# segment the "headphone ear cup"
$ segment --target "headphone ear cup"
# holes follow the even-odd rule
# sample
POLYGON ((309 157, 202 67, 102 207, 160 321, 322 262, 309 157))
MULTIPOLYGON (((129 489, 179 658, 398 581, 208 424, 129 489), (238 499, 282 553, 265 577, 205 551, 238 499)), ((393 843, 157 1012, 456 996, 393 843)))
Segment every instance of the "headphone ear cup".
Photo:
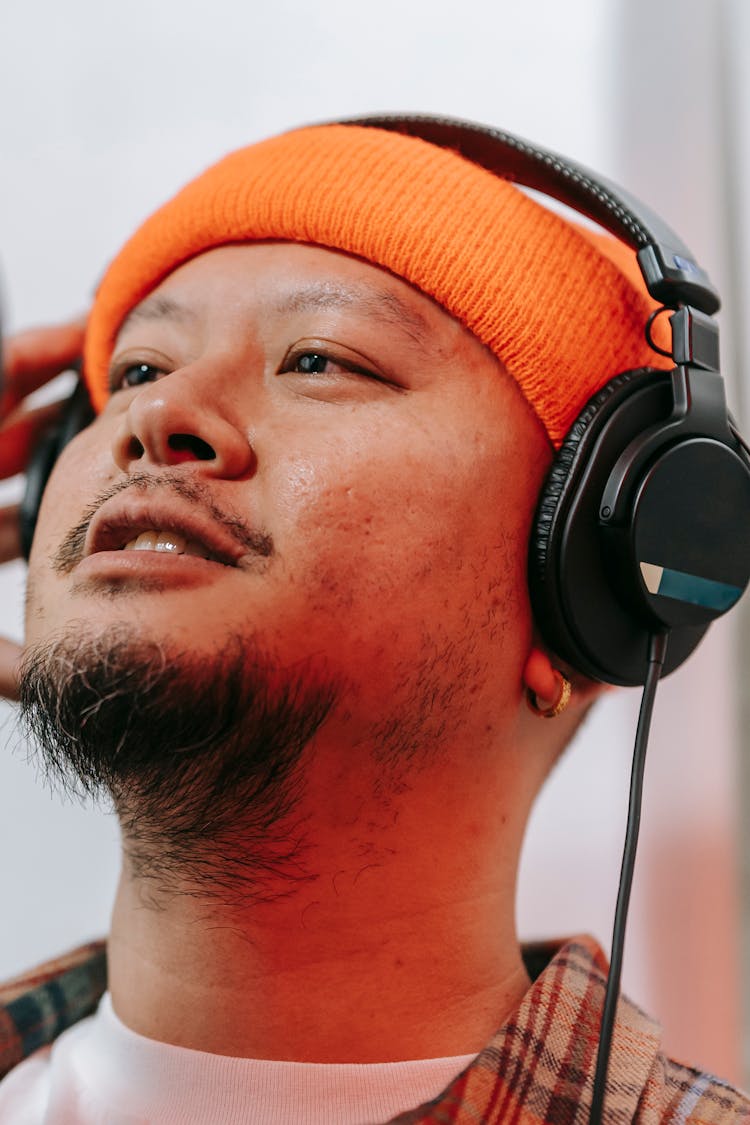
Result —
MULTIPOLYGON (((591 678, 622 686, 637 686, 645 681, 649 639, 655 625, 637 614, 613 582, 606 563, 599 525, 599 507, 608 476, 617 458, 638 434, 670 417, 673 405, 670 372, 645 368, 621 373, 604 386, 586 405, 566 437, 553 462, 538 503, 529 549, 529 588, 535 621, 547 646, 571 666, 591 678)), ((674 670, 689 656, 705 632, 707 625, 672 631, 664 673, 674 670)))
POLYGON ((95 415, 85 383, 79 378, 71 395, 64 404, 60 418, 54 426, 41 438, 33 452, 25 472, 25 487, 19 510, 20 537, 23 557, 28 561, 41 503, 45 488, 58 457, 66 445, 93 420, 95 415))

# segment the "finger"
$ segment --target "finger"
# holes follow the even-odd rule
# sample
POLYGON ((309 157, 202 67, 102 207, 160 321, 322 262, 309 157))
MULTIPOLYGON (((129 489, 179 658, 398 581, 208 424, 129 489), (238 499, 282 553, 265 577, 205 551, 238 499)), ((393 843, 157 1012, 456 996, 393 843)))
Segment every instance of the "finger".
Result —
POLYGON ((7 699, 17 701, 19 697, 19 685, 18 681, 22 649, 20 645, 6 638, 0 638, 0 696, 7 699))
POLYGON ((3 346, 3 375, 2 404, 3 412, 7 412, 16 403, 60 373, 69 368, 80 357, 83 346, 86 318, 81 317, 61 325, 30 329, 9 337, 3 346))
POLYGON ((21 556, 19 517, 19 504, 0 509, 0 563, 5 563, 21 556))
POLYGON ((63 404, 58 401, 32 410, 18 410, 7 419, 0 431, 0 480, 23 472, 26 469, 32 450, 44 433, 60 415, 63 404))

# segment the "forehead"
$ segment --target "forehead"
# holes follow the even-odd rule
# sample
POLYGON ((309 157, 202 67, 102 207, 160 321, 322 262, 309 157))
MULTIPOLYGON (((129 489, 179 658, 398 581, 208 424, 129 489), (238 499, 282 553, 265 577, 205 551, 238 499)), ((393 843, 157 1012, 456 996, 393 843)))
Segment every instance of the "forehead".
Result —
POLYGON ((425 352, 443 351, 446 347, 475 349, 488 354, 479 340, 436 302, 405 281, 383 269, 345 253, 311 245, 281 242, 265 242, 221 247, 202 254, 179 267, 130 312, 119 329, 118 340, 139 324, 163 320, 185 325, 217 312, 229 317, 233 312, 255 311, 260 315, 287 316, 309 312, 324 314, 344 313, 372 322, 384 331, 395 333, 425 352))

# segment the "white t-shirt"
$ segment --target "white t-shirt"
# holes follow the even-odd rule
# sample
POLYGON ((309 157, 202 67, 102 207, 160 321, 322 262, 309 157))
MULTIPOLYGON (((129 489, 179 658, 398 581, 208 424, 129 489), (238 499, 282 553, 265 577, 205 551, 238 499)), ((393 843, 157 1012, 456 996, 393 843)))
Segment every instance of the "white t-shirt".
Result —
POLYGON ((65 1032, 50 1046, 38 1050, 0 1082, 0 1125, 246 1125, 369 1125, 386 1122, 398 1114, 437 1097, 476 1056, 371 1064, 314 1064, 246 1059, 216 1055, 161 1043, 133 1032, 117 1018, 106 993, 96 1013, 65 1032))

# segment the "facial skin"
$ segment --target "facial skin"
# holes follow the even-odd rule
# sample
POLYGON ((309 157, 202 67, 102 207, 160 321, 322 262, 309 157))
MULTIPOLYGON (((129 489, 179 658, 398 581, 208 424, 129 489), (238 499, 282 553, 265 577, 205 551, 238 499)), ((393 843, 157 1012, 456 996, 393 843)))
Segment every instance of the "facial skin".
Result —
MULTIPOLYGON (((290 681, 325 690, 330 704, 299 758, 292 818, 304 827, 303 878, 295 894, 267 879, 263 901, 215 901, 190 865, 159 870, 159 822, 152 802, 146 843, 138 838, 138 784, 126 791, 125 866, 115 910, 110 950, 110 983, 115 1009, 135 1031, 205 1050, 312 1061, 381 1061, 477 1051, 526 986, 513 921, 516 864, 529 807, 558 750, 581 715, 542 725, 523 706, 524 682, 543 697, 551 679, 550 660, 535 648, 526 584, 527 539, 535 501, 550 456, 544 435, 513 383, 483 346, 433 302, 394 277, 348 256, 297 244, 256 244, 215 249, 179 268, 133 312, 119 334, 111 363, 115 392, 103 414, 64 451, 45 495, 31 562, 26 635, 32 652, 57 638, 80 638, 106 652, 110 637, 154 645, 169 666, 185 667, 184 698, 199 674, 210 682, 230 638, 272 690, 290 681), (181 555, 110 550, 148 527, 185 528, 187 537, 207 540, 225 563, 181 555), (299 1020, 299 998, 325 997, 325 1014, 312 1030, 299 1020), (150 846, 152 862, 147 878, 131 860, 150 846), (237 1017, 237 994, 251 999, 252 1016, 237 1017), (195 1028, 195 1003, 211 1013, 195 1028)), ((249 874, 290 828, 282 817, 247 842, 249 874)), ((253 810, 232 808, 236 823, 253 810)))
MULTIPOLYGON (((485 349, 431 302, 381 271, 341 255, 304 246, 258 245, 217 249, 177 271, 132 315, 120 334, 112 363, 115 381, 154 380, 115 392, 105 413, 66 453, 46 495, 32 568, 28 632, 30 643, 76 620, 95 632, 130 623, 144 605, 151 636, 209 658, 238 628, 260 638, 282 666, 307 662, 346 688, 353 734, 384 724, 384 698, 413 709, 413 671, 428 661, 452 698, 437 722, 446 740, 445 720, 483 732, 516 691, 530 630, 525 577, 526 541, 531 511, 547 452, 521 396, 485 349), (229 567, 162 554, 101 551, 56 575, 43 565, 93 504, 135 478, 149 487, 129 488, 102 507, 103 514, 138 495, 170 508, 179 500, 157 481, 179 480, 203 489, 203 501, 182 502, 203 520, 210 504, 248 533, 271 540, 265 550, 243 550, 239 566, 229 567), (217 454, 199 462, 182 435, 193 435, 217 454), (331 374, 297 372, 315 356, 326 354, 331 374), (417 323, 401 327, 391 298, 404 302, 417 323), (384 306, 375 308, 372 292, 387 294, 384 306)), ((432 729, 426 744, 434 757, 441 733, 432 729)), ((138 512, 132 533, 150 523, 138 512)))

